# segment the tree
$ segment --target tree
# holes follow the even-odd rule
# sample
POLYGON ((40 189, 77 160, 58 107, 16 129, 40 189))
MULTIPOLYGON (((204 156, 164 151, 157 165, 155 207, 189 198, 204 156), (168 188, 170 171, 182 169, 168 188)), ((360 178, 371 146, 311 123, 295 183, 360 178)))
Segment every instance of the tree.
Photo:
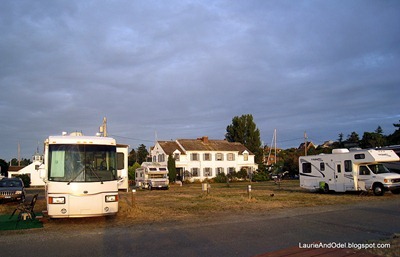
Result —
POLYGON ((360 142, 360 146, 363 148, 372 148, 384 146, 386 145, 386 139, 384 135, 383 136, 383 131, 381 127, 379 125, 378 128, 374 131, 376 132, 364 132, 362 139, 360 142))
POLYGON ((344 139, 344 135, 345 134, 341 133, 337 136, 339 136, 337 144, 338 148, 344 147, 343 141, 344 139))
POLYGON ((135 180, 135 175, 136 169, 141 167, 141 165, 139 163, 135 162, 134 164, 128 167, 128 174, 129 180, 135 180))
POLYGON ((135 162, 136 163, 137 156, 136 155, 136 151, 133 149, 132 149, 129 154, 128 157, 128 166, 132 166, 135 162))
POLYGON ((17 158, 13 158, 11 161, 11 166, 22 166, 24 167, 30 165, 32 163, 30 159, 28 159, 24 158, 19 161, 18 160, 17 158))
POLYGON ((8 168, 9 166, 7 162, 2 159, 0 159, 0 175, 2 175, 6 177, 8 176, 8 168))
POLYGON ((172 155, 169 155, 168 157, 167 168, 168 166, 169 176, 169 181, 172 182, 176 180, 176 165, 175 160, 172 155))
POLYGON ((344 146, 349 147, 358 147, 359 145, 359 140, 360 142, 359 136, 356 132, 352 132, 349 136, 348 134, 347 140, 344 142, 344 146))
MULTIPOLYGON (((388 142, 386 142, 390 145, 399 145, 400 143, 400 123, 392 125, 396 128, 398 128, 394 131, 395 132, 387 137, 388 142)), ((398 121, 400 122, 400 120, 398 121)))
POLYGON ((141 164, 146 161, 149 154, 147 150, 145 145, 143 144, 142 144, 138 147, 136 155, 137 159, 137 161, 140 165, 141 164))
POLYGON ((237 142, 241 143, 252 152, 255 154, 255 160, 258 164, 262 162, 262 156, 261 145, 260 132, 253 120, 253 116, 251 114, 247 114, 240 117, 236 116, 232 119, 232 124, 228 125, 226 130, 225 139, 230 142, 237 142))

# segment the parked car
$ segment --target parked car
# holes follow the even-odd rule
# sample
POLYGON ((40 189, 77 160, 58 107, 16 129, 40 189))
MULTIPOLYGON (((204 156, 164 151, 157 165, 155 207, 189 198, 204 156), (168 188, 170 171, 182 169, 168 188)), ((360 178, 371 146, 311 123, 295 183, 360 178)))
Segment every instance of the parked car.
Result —
POLYGON ((7 201, 24 201, 25 199, 25 189, 23 181, 19 178, 4 178, 0 180, 0 202, 7 201))

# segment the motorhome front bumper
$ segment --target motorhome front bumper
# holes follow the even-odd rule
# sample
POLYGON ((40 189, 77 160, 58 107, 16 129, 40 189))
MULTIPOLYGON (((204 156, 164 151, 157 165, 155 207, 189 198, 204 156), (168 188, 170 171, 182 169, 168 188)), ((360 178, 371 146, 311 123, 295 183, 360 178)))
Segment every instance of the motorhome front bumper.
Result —
POLYGON ((384 187, 386 190, 391 190, 389 191, 393 190, 400 189, 400 184, 394 184, 396 185, 390 184, 385 184, 384 187))

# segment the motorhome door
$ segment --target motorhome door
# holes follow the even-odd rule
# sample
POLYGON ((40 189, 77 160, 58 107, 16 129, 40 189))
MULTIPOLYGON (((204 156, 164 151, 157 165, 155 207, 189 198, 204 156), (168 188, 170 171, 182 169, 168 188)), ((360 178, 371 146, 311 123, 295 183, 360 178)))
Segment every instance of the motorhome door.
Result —
POLYGON ((334 177, 335 185, 335 189, 331 188, 337 192, 343 192, 345 191, 344 174, 343 168, 341 162, 335 162, 335 173, 334 177))

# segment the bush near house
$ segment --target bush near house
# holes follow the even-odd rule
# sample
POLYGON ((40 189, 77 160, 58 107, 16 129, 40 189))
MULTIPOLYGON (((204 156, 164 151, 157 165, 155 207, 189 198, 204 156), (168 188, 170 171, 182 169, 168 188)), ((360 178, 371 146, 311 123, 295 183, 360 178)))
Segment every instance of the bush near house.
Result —
POLYGON ((24 185, 26 188, 30 187, 31 181, 30 176, 27 174, 20 174, 22 175, 18 175, 15 177, 21 178, 24 184, 24 185))

